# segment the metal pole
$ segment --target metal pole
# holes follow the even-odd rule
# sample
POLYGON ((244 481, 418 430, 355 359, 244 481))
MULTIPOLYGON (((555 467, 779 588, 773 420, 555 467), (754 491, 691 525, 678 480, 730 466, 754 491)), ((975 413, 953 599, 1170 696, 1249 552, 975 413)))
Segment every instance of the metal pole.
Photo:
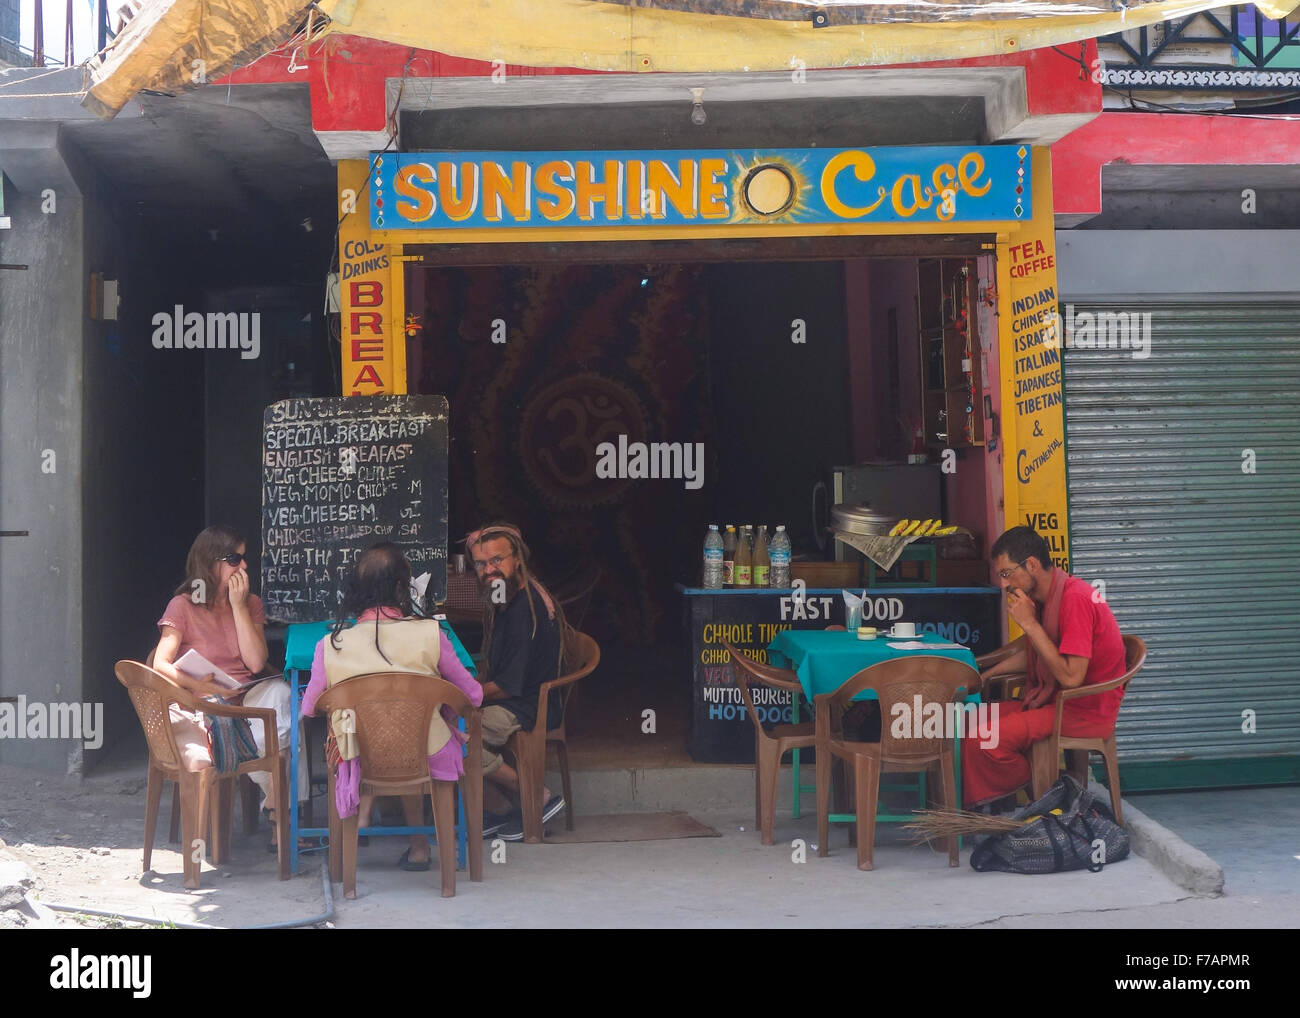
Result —
POLYGON ((74 67, 74 38, 73 15, 73 0, 67 0, 66 6, 65 35, 65 56, 64 63, 65 67, 74 67))
POLYGON ((32 67, 44 67, 43 20, 43 0, 34 0, 34 26, 32 67))

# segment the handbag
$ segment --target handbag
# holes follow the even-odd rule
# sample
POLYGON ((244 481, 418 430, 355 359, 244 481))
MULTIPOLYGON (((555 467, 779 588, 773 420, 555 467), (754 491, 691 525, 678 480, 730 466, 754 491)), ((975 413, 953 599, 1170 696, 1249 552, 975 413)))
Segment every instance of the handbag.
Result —
POLYGON ((247 719, 207 715, 210 724, 209 735, 213 765, 220 774, 233 774, 241 763, 257 759, 261 756, 256 746, 247 719))
POLYGON ((994 871, 1035 874, 1085 869, 1099 873, 1107 863, 1123 860, 1130 852, 1130 840, 1126 831, 1116 822, 1109 805, 1067 773, 1038 800, 1013 813, 1013 820, 1030 820, 1019 828, 981 838, 972 851, 970 863, 979 872, 994 871))

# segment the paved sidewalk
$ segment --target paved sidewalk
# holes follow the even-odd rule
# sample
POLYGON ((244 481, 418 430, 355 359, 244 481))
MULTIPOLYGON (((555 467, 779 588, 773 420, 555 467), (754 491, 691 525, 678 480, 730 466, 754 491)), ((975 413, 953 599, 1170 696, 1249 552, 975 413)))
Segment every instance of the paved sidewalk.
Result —
MULTIPOLYGON (((341 885, 332 886, 333 924, 340 927, 906 927, 1145 928, 1288 927, 1300 926, 1300 882, 1297 878, 1299 788, 1133 797, 1133 804, 1210 854, 1226 870, 1226 895, 1199 898, 1176 884, 1147 859, 1135 855, 1096 874, 1082 872, 1037 876, 975 873, 969 866, 969 845, 954 870, 941 852, 909 844, 896 824, 879 826, 874 871, 858 872, 845 829, 833 827, 830 858, 816 857, 816 820, 807 814, 797 822, 779 810, 775 846, 760 846, 751 811, 709 806, 691 811, 721 837, 615 844, 501 844, 505 861, 493 863, 491 845, 485 845, 485 881, 474 885, 461 870, 455 899, 440 898, 437 872, 407 873, 394 866, 406 840, 375 837, 360 853, 358 900, 343 900, 341 885)), ((275 859, 265 852, 265 826, 256 837, 236 836, 233 861, 215 870, 205 864, 202 890, 188 893, 181 887, 179 846, 165 846, 167 804, 165 796, 152 876, 140 877, 143 808, 142 781, 119 770, 70 787, 48 780, 35 790, 24 780, 0 781, 0 831, 13 853, 36 871, 42 900, 188 923, 242 926, 306 919, 328 910, 317 854, 304 856, 302 873, 283 884, 275 878, 275 859)))

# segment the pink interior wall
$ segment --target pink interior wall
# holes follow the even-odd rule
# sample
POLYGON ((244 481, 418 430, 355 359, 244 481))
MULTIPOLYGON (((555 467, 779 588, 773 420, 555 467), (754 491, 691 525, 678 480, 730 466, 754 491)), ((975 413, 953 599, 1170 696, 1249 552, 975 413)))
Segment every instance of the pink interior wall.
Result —
MULTIPOLYGON (((858 259, 845 262, 846 297, 854 459, 858 462, 878 458, 900 461, 910 449, 910 435, 903 435, 903 448, 891 447, 888 439, 892 432, 888 403, 888 314, 891 307, 896 309, 899 340, 899 414, 905 421, 920 419, 920 355, 916 313, 917 277, 915 259, 858 259)), ((962 452, 955 474, 945 476, 949 517, 978 534, 985 554, 992 541, 1004 528, 1001 506, 1001 435, 994 450, 979 446, 962 452)), ((982 358, 983 390, 978 396, 990 395, 995 414, 1001 415, 996 312, 981 302, 976 307, 982 358)), ((979 257, 980 293, 996 279, 993 256, 979 257)), ((986 421, 984 439, 992 438, 992 421, 986 421)))
MULTIPOLYGON (((890 385, 888 370, 888 314, 891 307, 896 309, 899 344, 899 415, 905 420, 920 418, 919 349, 916 314, 917 277, 915 259, 884 259, 872 261, 872 337, 879 367, 873 391, 877 434, 889 436, 901 425, 889 420, 888 390, 890 385)), ((910 435, 902 434, 902 448, 890 447, 885 439, 879 443, 874 455, 896 461, 904 460, 911 447, 910 435)))

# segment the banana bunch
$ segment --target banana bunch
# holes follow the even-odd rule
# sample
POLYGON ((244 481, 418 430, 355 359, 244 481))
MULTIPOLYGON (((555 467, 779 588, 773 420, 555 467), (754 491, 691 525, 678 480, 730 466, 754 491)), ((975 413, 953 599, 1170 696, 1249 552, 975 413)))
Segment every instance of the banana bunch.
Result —
POLYGON ((958 529, 957 525, 944 526, 942 519, 933 519, 919 520, 901 519, 890 532, 889 536, 945 536, 955 533, 958 529))

